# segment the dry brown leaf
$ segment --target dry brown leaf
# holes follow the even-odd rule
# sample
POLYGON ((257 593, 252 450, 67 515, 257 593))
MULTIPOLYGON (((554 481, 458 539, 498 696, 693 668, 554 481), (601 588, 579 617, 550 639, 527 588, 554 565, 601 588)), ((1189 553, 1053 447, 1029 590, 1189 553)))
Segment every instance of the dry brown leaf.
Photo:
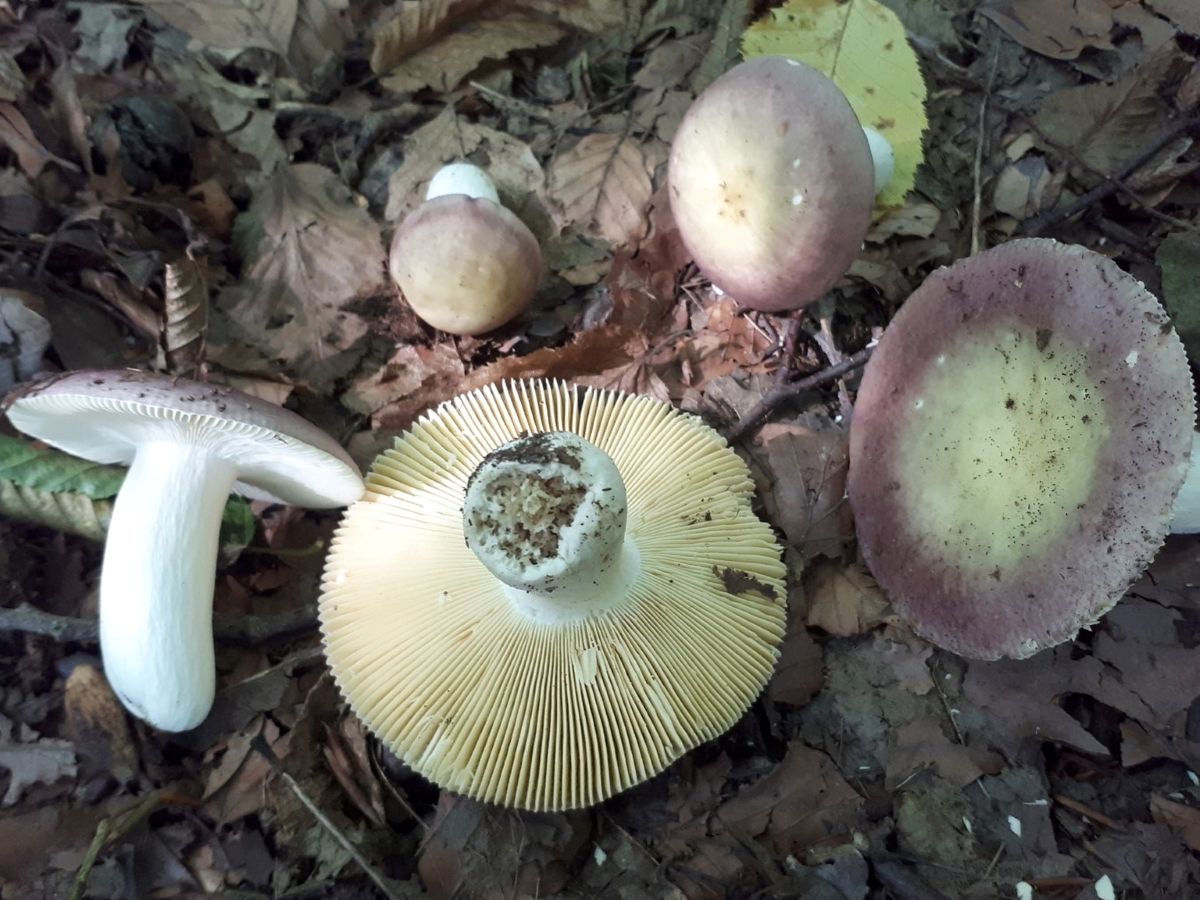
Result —
POLYGON ((185 0, 135 0, 141 5, 153 10, 172 26, 201 42, 217 48, 234 50, 260 48, 286 55, 296 22, 299 0, 208 0, 201 4, 185 0))
POLYGON ((514 3, 479 0, 401 0, 396 4, 397 14, 374 32, 371 65, 374 72, 384 75, 380 83, 397 93, 415 91, 428 86, 444 91, 453 89, 484 60, 504 58, 510 51, 552 44, 563 35, 562 28, 552 22, 527 13, 514 3))
POLYGON ((387 363, 377 371, 353 384, 342 398, 342 402, 352 410, 372 416, 376 427, 407 428, 421 413, 454 396, 464 376, 463 363, 450 343, 432 346, 402 345, 387 363))
POLYGON ((824 676, 822 649, 807 630, 802 605, 789 599, 787 634, 780 648, 780 657, 774 673, 767 686, 767 695, 773 702, 802 707, 822 688, 824 676))
POLYGON ((170 374, 194 376, 203 361, 205 338, 208 324, 209 294, 207 273, 204 262, 185 255, 166 264, 164 276, 164 304, 162 328, 159 348, 162 355, 162 367, 170 374))
POLYGON ((1054 144, 1071 152, 1090 167, 1104 174, 1113 175, 1138 154, 1154 134, 1162 130, 1171 116, 1171 105, 1160 96, 1161 88, 1182 76, 1188 69, 1188 60, 1173 43, 1165 46, 1149 60, 1113 84, 1098 83, 1063 89, 1049 96, 1035 117, 1037 128, 1054 144))
POLYGON ((0 745, 0 768, 9 771, 9 781, 7 790, 0 805, 10 807, 17 803, 27 788, 37 784, 50 784, 62 778, 73 777, 77 772, 76 756, 72 745, 66 741, 51 739, 44 739, 39 741, 25 744, 7 743, 0 745))
POLYGON ((690 258, 674 222, 664 187, 649 200, 650 235, 635 249, 627 248, 616 251, 606 282, 613 306, 604 321, 609 324, 635 328, 652 340, 673 324, 668 314, 676 305, 678 274, 690 258))
POLYGON ((294 71, 307 83, 320 83, 330 68, 340 66, 345 48, 354 37, 354 28, 351 20, 349 0, 299 0, 296 22, 287 54, 294 71))
POLYGON ((1112 10, 1106 0, 999 0, 981 7, 980 12, 994 22, 1014 40, 1033 51, 1055 59, 1067 60, 1076 59, 1086 47, 1112 49, 1110 37, 1113 26, 1112 10))
POLYGON ((31 178, 37 178, 48 163, 53 161, 71 171, 79 171, 77 166, 56 156, 44 147, 34 134, 26 118, 14 104, 0 100, 0 144, 4 144, 14 153, 23 172, 31 178))
POLYGON ((71 146, 87 174, 94 175, 91 151, 91 145, 88 135, 89 120, 85 113, 79 96, 74 73, 70 64, 64 62, 54 72, 50 80, 50 86, 54 101, 53 110, 58 121, 69 137, 71 146))
POLYGON ((564 347, 539 349, 525 356, 508 356, 470 373, 462 384, 462 390, 469 390, 506 379, 521 378, 557 378, 569 380, 588 375, 595 375, 627 365, 645 351, 645 340, 637 330, 616 326, 602 326, 584 332, 564 347))
POLYGON ((235 238, 246 262, 241 281, 223 292, 219 300, 248 342, 295 368, 302 377, 312 376, 322 362, 350 346, 367 332, 366 322, 345 309, 346 304, 387 290, 384 250, 379 225, 350 199, 348 192, 334 173, 318 165, 305 163, 280 169, 258 194, 248 211, 239 218, 235 238))
POLYGON ((566 25, 594 33, 606 33, 629 25, 629 0, 522 0, 522 7, 554 17, 566 25))
POLYGON ((816 561, 806 574, 807 595, 809 599, 808 623, 810 627, 818 627, 830 634, 846 637, 864 634, 883 622, 888 605, 882 591, 868 573, 856 565, 843 568, 830 561, 822 559, 816 561))
POLYGON ((1171 800, 1155 792, 1150 798, 1149 809, 1154 821, 1167 826, 1174 832, 1194 851, 1200 852, 1200 810, 1171 800))
POLYGON ((1193 0, 1146 0, 1146 5, 1161 15, 1169 19, 1182 30, 1188 32, 1194 36, 1200 37, 1200 5, 1193 0))
POLYGON ((634 243, 645 236, 648 228, 646 212, 653 190, 650 170, 642 146, 632 137, 615 134, 593 134, 585 137, 570 150, 558 157, 549 168, 550 194, 559 206, 557 217, 560 227, 580 226, 586 230, 593 230, 617 246, 634 243))
POLYGON ((711 41, 700 64, 692 77, 691 88, 694 93, 699 94, 738 61, 740 54, 740 41, 750 21, 752 9, 749 0, 724 0, 712 34, 711 41))
POLYGON ((449 105, 443 112, 408 136, 403 144, 404 162, 389 178, 386 218, 392 222, 403 218, 423 201, 426 187, 437 170, 447 163, 467 159, 484 169, 495 184, 503 203, 525 220, 536 234, 544 237, 546 229, 537 225, 547 218, 545 192, 545 174, 528 144, 502 132, 461 119, 449 105))
POLYGON ((137 772, 138 754, 133 744, 125 712, 102 673, 92 665, 81 664, 76 666, 66 680, 64 692, 64 705, 66 732, 80 757, 88 761, 99 770, 111 772, 116 779, 123 783, 132 779, 137 772))
POLYGON ((889 790, 894 790, 917 772, 932 766, 939 776, 957 788, 963 788, 984 774, 995 774, 1002 770, 1003 760, 999 755, 981 748, 967 746, 951 741, 942 726, 943 719, 923 717, 898 725, 891 736, 886 761, 886 783, 889 790))
POLYGON ((766 838, 780 857, 800 853, 835 836, 848 835, 863 823, 864 800, 846 782, 828 756, 799 742, 790 745, 783 760, 767 775, 742 790, 733 798, 717 807, 713 830, 718 833, 723 825, 735 835, 766 838))
POLYGON ((762 430, 762 450, 754 449, 769 480, 768 488, 762 492, 771 518, 783 531, 789 543, 796 547, 807 560, 818 556, 841 557, 853 533, 853 519, 844 495, 848 465, 848 439, 845 431, 818 432, 798 426, 770 425, 762 430))

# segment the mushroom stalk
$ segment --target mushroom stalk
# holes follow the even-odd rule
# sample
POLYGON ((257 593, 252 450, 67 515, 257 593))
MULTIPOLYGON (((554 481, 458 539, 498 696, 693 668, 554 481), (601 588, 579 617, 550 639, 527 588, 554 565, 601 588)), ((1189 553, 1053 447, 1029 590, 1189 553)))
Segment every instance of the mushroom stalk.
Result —
POLYGON ((1200 433, 1194 433, 1188 472, 1183 485, 1174 502, 1170 531, 1175 534, 1189 534, 1200 533, 1200 433))
POLYGON ((199 725, 211 708, 216 683, 212 630, 212 605, 221 516, 237 474, 234 465, 202 446, 157 440, 140 445, 115 503, 107 537, 100 586, 100 642, 106 675, 116 694, 133 713, 163 731, 182 731, 199 725))
POLYGON ((863 131, 867 139, 873 166, 874 176, 874 190, 876 195, 880 194, 890 181, 895 171, 895 153, 889 141, 880 132, 869 126, 863 126, 863 131))
POLYGON ((463 507, 464 528, 468 545, 481 561, 508 588, 507 595, 518 613, 532 620, 553 623, 579 620, 611 608, 625 597, 640 568, 638 551, 625 537, 626 495, 624 484, 611 458, 593 444, 569 432, 537 433, 505 444, 485 458, 469 480, 463 507))
POLYGON ((452 163, 441 168, 431 180, 427 188, 426 201, 432 200, 442 196, 463 195, 476 199, 484 199, 500 204, 498 193, 491 179, 483 169, 468 163, 452 163))

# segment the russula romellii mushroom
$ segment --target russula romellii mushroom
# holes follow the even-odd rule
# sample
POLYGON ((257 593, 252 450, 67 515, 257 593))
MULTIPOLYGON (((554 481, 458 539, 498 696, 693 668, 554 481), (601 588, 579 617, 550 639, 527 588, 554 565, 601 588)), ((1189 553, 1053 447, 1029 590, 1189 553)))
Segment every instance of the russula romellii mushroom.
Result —
POLYGON ((888 597, 916 631, 945 649, 973 658, 1025 657, 1067 640, 1109 610, 1147 565, 1166 535, 1174 501, 1189 467, 1195 406, 1190 373, 1181 342, 1159 303, 1142 285, 1103 255, 1041 238, 1014 241, 936 272, 901 306, 866 369, 852 419, 848 491, 863 556, 888 597))
POLYGON ((319 610, 327 658, 339 686, 360 718, 407 763, 439 786, 482 800, 532 810, 559 810, 592 805, 656 774, 691 748, 726 731, 743 713, 771 675, 785 623, 784 569, 772 530, 751 511, 752 483, 746 466, 718 434, 697 419, 649 398, 531 380, 483 388, 442 404, 376 459, 367 478, 367 494, 345 514, 328 555, 319 610))
POLYGON ((533 299, 541 274, 541 251, 534 235, 517 216, 500 203, 495 187, 486 173, 474 165, 459 163, 442 168, 430 182, 425 202, 399 224, 390 249, 389 270, 405 299, 421 319, 436 328, 458 335, 478 335, 499 327, 523 312, 533 299))
POLYGON ((334 440, 299 416, 276 405, 230 388, 130 370, 68 372, 19 389, 6 399, 7 417, 18 430, 59 449, 91 461, 130 465, 114 506, 106 540, 99 592, 100 642, 106 676, 118 697, 136 716, 165 731, 182 731, 200 724, 211 708, 215 686, 212 605, 221 516, 230 491, 252 498, 315 508, 344 506, 358 499, 364 488, 358 468, 334 440))
POLYGON ((688 109, 673 140, 668 169, 670 203, 682 240, 703 273, 741 304, 756 309, 774 311, 796 309, 819 298, 847 271, 862 245, 869 226, 874 197, 875 169, 866 135, 846 98, 832 81, 812 67, 791 59, 765 56, 741 63, 711 84, 688 109))

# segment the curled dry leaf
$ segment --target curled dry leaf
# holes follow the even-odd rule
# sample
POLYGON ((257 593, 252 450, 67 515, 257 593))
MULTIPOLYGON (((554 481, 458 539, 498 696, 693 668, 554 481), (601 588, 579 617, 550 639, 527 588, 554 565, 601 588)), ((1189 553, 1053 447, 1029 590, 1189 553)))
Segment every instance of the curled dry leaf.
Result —
POLYGON ((296 23, 299 0, 208 0, 202 5, 186 0, 135 0, 141 5, 153 10, 172 26, 201 42, 217 48, 232 50, 259 48, 286 55, 296 23))
POLYGON ((335 174, 319 165, 305 163, 283 168, 261 189, 248 211, 239 218, 235 238, 246 262, 241 281, 222 292, 219 301, 248 343, 291 366, 302 377, 319 377, 319 364, 355 343, 368 330, 365 321, 345 308, 350 303, 387 290, 384 253, 380 228, 367 212, 356 206, 335 174))
POLYGON ((883 622, 888 605, 881 589, 865 570, 856 565, 843 568, 830 561, 822 559, 817 561, 806 574, 807 595, 809 599, 808 624, 840 637, 851 637, 868 632, 883 622))
POLYGON ((0 100, 0 144, 6 145, 14 154, 23 172, 31 178, 37 178, 48 163, 54 162, 66 169, 75 172, 79 171, 76 165, 58 157, 45 148, 35 135, 27 119, 14 104, 0 100))
POLYGON ((64 700, 66 731, 79 756, 100 770, 110 772, 118 781, 125 782, 133 778, 138 768, 138 753, 134 746, 125 713, 103 674, 92 665, 80 664, 74 668, 65 683, 64 700))
POLYGON ((592 134, 584 137, 572 149, 561 155, 552 163, 549 173, 551 198, 558 203, 557 220, 561 228, 576 226, 597 233, 617 246, 634 243, 646 235, 648 227, 645 212, 653 191, 646 155, 638 141, 628 135, 612 134, 592 134))
POLYGON ((550 19, 537 15, 508 0, 401 0, 395 5, 396 15, 374 32, 371 64, 373 71, 384 76, 380 83, 395 92, 409 92, 431 87, 444 91, 452 90, 485 59, 500 59, 514 50, 551 45, 563 35, 563 29, 550 19))
POLYGON ((1009 37, 1031 50, 1054 59, 1071 60, 1078 58, 1082 51, 1088 48, 1113 49, 1110 38, 1114 23, 1112 9, 1104 0, 1002 0, 981 6, 980 12, 1000 27, 1009 37))
POLYGON ((166 264, 164 276, 165 283, 163 321, 159 348, 162 366, 170 374, 192 376, 198 371, 204 359, 204 345, 208 322, 208 282, 204 261, 185 256, 166 264))

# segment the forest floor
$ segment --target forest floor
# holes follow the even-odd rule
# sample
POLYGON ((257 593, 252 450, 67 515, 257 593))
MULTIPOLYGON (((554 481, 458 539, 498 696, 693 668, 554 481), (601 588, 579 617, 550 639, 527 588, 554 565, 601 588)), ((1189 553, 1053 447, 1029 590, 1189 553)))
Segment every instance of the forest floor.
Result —
MULTIPOLYGON (((1165 299, 1190 349, 1200 308, 1200 7, 1190 0, 890 0, 926 79, 928 127, 914 191, 877 217, 862 254, 829 297, 792 319, 745 311, 710 287, 682 250, 662 188, 670 138, 693 97, 738 59, 740 35, 767 7, 749 0, 438 0, 350 3, 345 0, 141 0, 135 3, 0 0, 0 321, 8 383, 32 370, 135 367, 202 376, 290 406, 343 441, 363 467, 423 412, 467 389, 511 377, 549 376, 667 399, 731 434, 758 482, 762 513, 788 542, 789 629, 774 679, 737 726, 647 782, 588 811, 528 815, 440 792, 380 745, 345 706, 323 660, 315 612, 323 552, 339 515, 254 503, 216 578, 218 701, 205 723, 185 734, 160 733, 124 714, 101 675, 94 625, 102 530, 112 496, 76 471, 66 498, 23 481, 9 442, 0 462, 0 746, 0 897, 12 898, 225 896, 229 898, 516 897, 685 898, 1182 898, 1200 895, 1200 546, 1175 537, 1115 610, 1074 641, 1021 662, 971 662, 931 647, 897 618, 857 557, 844 491, 849 421, 863 352, 931 270, 1017 236, 1046 235, 1103 252, 1165 299), (542 244, 547 270, 532 310, 485 337, 457 339, 424 326, 401 302, 384 268, 386 242, 438 166, 460 157, 484 166, 542 244), (22 359, 20 306, 50 322, 45 358, 22 359), (765 422, 753 410, 777 386, 783 399, 765 422)), ((871 0, 807 0, 859 12, 871 0)))

